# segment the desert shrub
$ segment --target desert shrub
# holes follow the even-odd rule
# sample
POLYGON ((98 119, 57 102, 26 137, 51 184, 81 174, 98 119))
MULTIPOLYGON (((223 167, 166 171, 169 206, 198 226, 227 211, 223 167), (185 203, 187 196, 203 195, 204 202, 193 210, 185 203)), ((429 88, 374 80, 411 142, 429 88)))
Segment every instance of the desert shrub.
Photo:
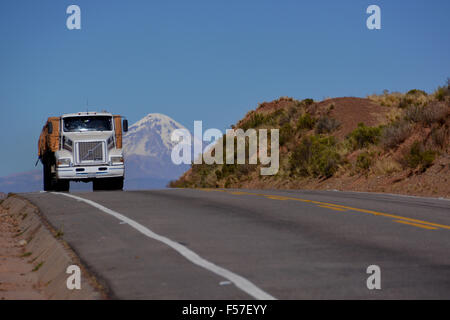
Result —
POLYGON ((448 129, 444 126, 436 128, 434 128, 432 129, 431 134, 432 140, 435 145, 441 148, 443 148, 447 145, 446 141, 449 134, 448 129))
POLYGON ((409 107, 405 110, 405 114, 404 118, 409 121, 416 122, 421 122, 423 118, 423 111, 424 107, 423 107, 415 105, 409 107))
POLYGON ((297 130, 300 130, 305 129, 309 130, 313 128, 316 122, 316 119, 310 116, 310 114, 306 113, 304 115, 300 116, 297 122, 297 130))
POLYGON ((329 113, 333 110, 335 109, 335 105, 336 104, 332 103, 331 104, 327 106, 327 113, 329 113))
POLYGON ((222 171, 221 177, 224 178, 229 176, 235 174, 237 170, 237 166, 236 162, 233 164, 223 164, 222 166, 221 173, 222 171))
POLYGON ((444 123, 445 118, 449 115, 450 115, 450 105, 440 102, 433 102, 428 106, 424 108, 424 123, 428 125, 438 122, 444 123))
POLYGON ((298 174, 302 176, 308 176, 309 172, 308 168, 311 161, 312 155, 312 145, 313 143, 311 137, 306 137, 302 139, 300 144, 295 147, 292 153, 289 158, 289 162, 291 173, 298 174))
POLYGON ((290 123, 286 123, 280 128, 279 137, 279 141, 280 145, 283 145, 293 137, 294 133, 294 131, 290 123))
POLYGON ((186 181, 190 186, 203 188, 215 186, 216 177, 214 174, 214 167, 206 164, 192 164, 191 167, 192 173, 190 181, 186 181))
POLYGON ((299 105, 295 105, 297 106, 292 106, 288 108, 288 114, 289 118, 295 117, 294 116, 300 109, 299 110, 299 105))
POLYGON ((251 128, 255 128, 260 125, 264 124, 271 125, 276 125, 280 123, 280 119, 285 118, 287 118, 287 114, 286 116, 284 109, 277 109, 277 110, 265 115, 260 114, 259 119, 250 123, 254 127, 250 126, 246 129, 251 128))
POLYGON ((290 116, 287 114, 283 114, 283 116, 282 114, 278 120, 278 125, 282 126, 290 122, 290 116))
POLYGON ((291 97, 285 96, 283 96, 274 101, 278 102, 285 101, 292 102, 295 100, 291 97))
POLYGON ((248 120, 240 125, 240 127, 244 130, 246 130, 250 128, 255 128, 263 124, 267 121, 266 117, 262 114, 258 113, 253 113, 248 120))
POLYGON ((308 106, 314 103, 314 100, 309 98, 307 98, 301 101, 301 102, 303 105, 308 106))
POLYGON ((400 99, 398 106, 399 108, 403 109, 407 108, 414 103, 414 99, 412 97, 406 96, 400 99))
POLYGON ((423 144, 419 142, 415 142, 411 147, 408 153, 404 157, 404 164, 411 168, 415 168, 419 167, 423 170, 431 166, 435 158, 435 152, 431 150, 426 150, 423 144))
POLYGON ((423 108, 423 122, 424 124, 429 126, 434 123, 441 122, 450 114, 450 106, 443 103, 433 102, 435 103, 432 103, 428 106, 423 108))
POLYGON ((215 172, 216 178, 217 180, 221 180, 223 176, 222 171, 220 170, 216 170, 215 172))
POLYGON ((372 127, 366 126, 362 123, 359 123, 357 128, 348 135, 348 139, 350 143, 354 150, 363 148, 367 147, 371 144, 377 144, 379 140, 381 133, 381 127, 372 127))
POLYGON ((357 168, 363 171, 367 171, 370 167, 372 163, 372 158, 373 158, 371 154, 367 152, 362 152, 364 153, 360 153, 357 158, 356 165, 357 168))
POLYGON ((400 98, 400 100, 398 104, 398 107, 404 109, 409 107, 412 105, 422 106, 426 105, 429 101, 428 95, 425 91, 417 89, 412 89, 400 98))
POLYGON ((407 92, 407 95, 422 95, 426 96, 428 95, 425 91, 418 89, 412 89, 407 92))
POLYGON ((450 78, 447 78, 447 84, 443 86, 439 86, 435 92, 434 93, 435 98, 439 101, 444 101, 448 95, 449 97, 450 95, 450 78))
POLYGON ((412 122, 421 123, 429 126, 435 122, 439 122, 444 119, 448 115, 450 111, 450 107, 444 103, 434 102, 427 106, 419 106, 415 105, 410 107, 405 110, 405 119, 412 122))
POLYGON ((328 133, 330 133, 337 129, 340 125, 339 121, 333 118, 331 118, 327 116, 323 116, 321 117, 320 117, 316 124, 315 130, 317 134, 328 133))
POLYGON ((278 109, 269 114, 270 117, 275 118, 276 118, 284 114, 285 113, 284 109, 278 109))
POLYGON ((439 101, 444 101, 446 96, 448 95, 448 89, 444 87, 438 87, 434 94, 436 99, 439 101))
POLYGON ((192 173, 201 176, 199 175, 204 175, 204 172, 208 169, 206 165, 204 164, 192 164, 191 167, 192 173))
POLYGON ((309 136, 302 139, 301 143, 296 147, 289 158, 289 162, 291 173, 295 175, 297 174, 301 176, 328 177, 332 176, 337 170, 340 163, 342 162, 339 154, 336 150, 336 142, 334 137, 327 137, 309 136))
POLYGON ((231 186, 231 184, 232 182, 230 178, 228 178, 225 183, 224 186, 224 188, 230 188, 231 186))
POLYGON ((382 129, 381 138, 381 142, 382 146, 386 149, 394 148, 406 140, 410 135, 412 130, 412 126, 407 122, 403 121, 398 121, 400 122, 395 122, 387 126, 382 129))
POLYGON ((256 170, 257 166, 256 165, 248 164, 239 164, 237 167, 237 176, 238 178, 242 178, 244 176, 248 176, 252 171, 256 170))

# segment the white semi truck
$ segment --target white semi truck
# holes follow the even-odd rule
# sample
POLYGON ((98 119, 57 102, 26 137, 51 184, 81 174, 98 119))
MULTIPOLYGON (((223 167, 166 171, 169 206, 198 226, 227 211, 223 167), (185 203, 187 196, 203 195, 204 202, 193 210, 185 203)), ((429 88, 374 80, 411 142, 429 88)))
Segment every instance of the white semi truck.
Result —
POLYGON ((105 112, 80 112, 71 114, 65 114, 59 117, 50 117, 44 126, 39 139, 38 148, 39 158, 43 165, 43 186, 45 191, 69 191, 71 181, 93 182, 93 190, 123 190, 125 169, 122 148, 122 132, 128 132, 128 122, 120 116, 105 112))

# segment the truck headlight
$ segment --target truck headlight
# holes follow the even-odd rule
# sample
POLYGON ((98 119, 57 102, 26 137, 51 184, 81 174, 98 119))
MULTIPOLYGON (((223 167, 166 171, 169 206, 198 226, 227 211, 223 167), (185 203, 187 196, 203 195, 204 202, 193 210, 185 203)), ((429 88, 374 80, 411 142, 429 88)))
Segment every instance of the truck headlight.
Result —
POLYGON ((112 164, 123 163, 124 161, 122 156, 114 156, 112 157, 111 158, 111 162, 112 164))
POLYGON ((71 160, 70 158, 61 158, 63 159, 58 159, 57 162, 57 166, 70 166, 71 160))

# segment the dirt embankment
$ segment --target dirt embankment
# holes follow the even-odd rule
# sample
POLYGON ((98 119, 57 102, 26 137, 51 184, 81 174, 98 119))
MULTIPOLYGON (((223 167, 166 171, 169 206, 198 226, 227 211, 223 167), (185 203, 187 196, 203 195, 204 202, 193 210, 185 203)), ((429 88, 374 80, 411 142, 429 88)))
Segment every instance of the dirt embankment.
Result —
POLYGON ((53 230, 39 214, 38 209, 25 200, 15 196, 10 196, 6 199, 0 201, 0 299, 18 299, 22 300, 35 299, 56 299, 60 300, 73 299, 101 299, 106 297, 102 289, 82 265, 72 250, 59 238, 62 234, 63 230, 53 230), (81 289, 67 289, 67 279, 72 275, 66 273, 67 267, 71 265, 78 265, 81 270, 81 289))

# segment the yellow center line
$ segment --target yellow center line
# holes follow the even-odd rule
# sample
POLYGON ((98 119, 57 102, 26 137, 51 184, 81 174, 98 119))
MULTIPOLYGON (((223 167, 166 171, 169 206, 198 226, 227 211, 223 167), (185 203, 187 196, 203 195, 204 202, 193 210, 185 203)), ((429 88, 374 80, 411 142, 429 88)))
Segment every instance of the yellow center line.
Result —
POLYGON ((339 208, 347 210, 372 214, 378 216, 382 216, 404 221, 405 222, 413 223, 446 229, 450 230, 450 226, 421 220, 412 218, 405 217, 387 213, 351 207, 349 206, 334 204, 330 203, 311 200, 299 198, 289 197, 277 195, 262 194, 247 192, 228 191, 219 189, 208 189, 211 190, 215 190, 228 193, 235 194, 243 194, 248 195, 263 196, 269 199, 276 200, 289 200, 315 204, 321 206, 326 206, 335 208, 339 208))
POLYGON ((285 200, 291 200, 289 199, 291 198, 282 196, 274 195, 264 195, 266 198, 274 200, 280 200, 284 201, 285 200))
POLYGON ((395 222, 414 226, 421 228, 432 230, 434 230, 438 229, 438 228, 425 225, 418 224, 405 221, 399 220, 394 220, 395 222))
POLYGON ((323 205, 319 205, 319 207, 330 209, 338 211, 345 211, 347 210, 343 209, 335 207, 327 206, 323 205))
POLYGON ((233 192, 228 192, 228 193, 236 195, 254 195, 254 194, 246 192, 242 192, 237 191, 233 192))
POLYGON ((323 202, 308 200, 303 199, 299 198, 289 198, 289 200, 314 203, 314 204, 332 206, 350 210, 359 212, 368 213, 375 215, 383 216, 388 217, 395 219, 399 219, 411 222, 416 223, 424 224, 436 227, 438 227, 450 230, 450 226, 425 221, 406 217, 386 213, 363 209, 357 208, 341 205, 334 204, 323 202))

